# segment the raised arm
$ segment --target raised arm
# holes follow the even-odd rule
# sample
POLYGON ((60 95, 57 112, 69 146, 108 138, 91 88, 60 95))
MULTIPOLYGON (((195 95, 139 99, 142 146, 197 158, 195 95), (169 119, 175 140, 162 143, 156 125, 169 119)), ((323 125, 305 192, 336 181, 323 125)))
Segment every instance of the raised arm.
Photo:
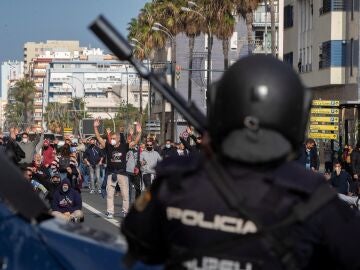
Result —
POLYGON ((130 147, 131 147, 138 144, 141 138, 142 130, 140 123, 139 122, 136 126, 136 131, 137 133, 135 138, 134 141, 133 141, 129 143, 130 147))
POLYGON ((95 119, 94 124, 94 129, 95 135, 98 141, 103 148, 105 148, 105 144, 106 144, 104 140, 101 136, 98 130, 98 128, 100 124, 100 123, 99 119, 95 119))

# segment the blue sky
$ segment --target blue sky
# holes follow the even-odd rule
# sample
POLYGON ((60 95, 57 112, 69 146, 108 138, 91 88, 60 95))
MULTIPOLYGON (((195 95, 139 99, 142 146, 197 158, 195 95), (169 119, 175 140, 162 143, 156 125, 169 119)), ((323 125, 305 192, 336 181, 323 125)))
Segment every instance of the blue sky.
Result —
POLYGON ((115 26, 121 33, 126 34, 127 24, 132 17, 136 17, 139 11, 147 0, 63 0, 59 1, 53 0, 0 0, 0 62, 8 60, 23 60, 23 44, 28 41, 65 40, 80 40, 80 44, 83 46, 99 47, 104 48, 102 44, 88 29, 88 25, 100 14, 104 14, 115 26))

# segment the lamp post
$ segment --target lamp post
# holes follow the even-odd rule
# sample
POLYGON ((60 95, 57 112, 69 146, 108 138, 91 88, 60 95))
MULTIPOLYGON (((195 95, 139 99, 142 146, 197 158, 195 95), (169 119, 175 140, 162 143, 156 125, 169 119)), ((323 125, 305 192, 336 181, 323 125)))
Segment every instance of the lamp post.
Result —
MULTIPOLYGON (((155 22, 153 28, 152 26, 152 30, 156 31, 160 31, 164 33, 169 37, 171 44, 171 85, 174 90, 175 90, 175 76, 176 56, 176 37, 173 36, 167 28, 159 23, 155 22)), ((173 142, 175 138, 175 111, 172 105, 171 108, 171 134, 171 138, 173 142)), ((164 140, 165 142, 165 137, 164 140)))
POLYGON ((210 20, 203 15, 203 14, 198 11, 191 8, 189 8, 191 7, 195 7, 200 8, 196 3, 192 1, 188 1, 188 4, 190 7, 185 7, 181 7, 181 10, 185 12, 192 12, 197 14, 198 15, 206 22, 207 26, 207 33, 208 37, 207 42, 207 76, 206 91, 208 91, 210 87, 211 81, 211 65, 212 53, 212 49, 213 37, 211 29, 210 20))

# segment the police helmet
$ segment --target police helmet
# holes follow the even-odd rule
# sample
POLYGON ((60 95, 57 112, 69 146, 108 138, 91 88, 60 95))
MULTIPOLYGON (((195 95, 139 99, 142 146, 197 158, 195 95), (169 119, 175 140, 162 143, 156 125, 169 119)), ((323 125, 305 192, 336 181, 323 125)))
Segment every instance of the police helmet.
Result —
POLYGON ((219 154, 235 160, 247 163, 264 163, 287 158, 298 149, 303 141, 311 102, 311 90, 305 89, 300 79, 291 66, 280 61, 271 56, 259 55, 253 55, 241 59, 231 66, 208 94, 209 101, 208 108, 209 131, 213 146, 219 154))

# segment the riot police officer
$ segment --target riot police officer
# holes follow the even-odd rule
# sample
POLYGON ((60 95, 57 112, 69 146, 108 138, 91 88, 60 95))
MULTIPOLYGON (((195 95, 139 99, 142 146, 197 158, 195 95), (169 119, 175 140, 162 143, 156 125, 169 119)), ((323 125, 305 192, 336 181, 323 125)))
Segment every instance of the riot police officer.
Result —
POLYGON ((303 142, 311 101, 310 91, 304 88, 298 76, 291 67, 269 56, 256 55, 241 59, 226 71, 214 91, 209 94, 209 141, 202 155, 163 161, 157 168, 157 178, 150 190, 143 193, 123 222, 122 230, 129 244, 129 258, 142 261, 149 264, 165 264, 168 269, 272 269, 360 269, 360 257, 357 253, 357 245, 360 239, 360 220, 356 213, 338 199, 335 192, 328 186, 321 175, 306 170, 295 161, 298 150, 303 142))

